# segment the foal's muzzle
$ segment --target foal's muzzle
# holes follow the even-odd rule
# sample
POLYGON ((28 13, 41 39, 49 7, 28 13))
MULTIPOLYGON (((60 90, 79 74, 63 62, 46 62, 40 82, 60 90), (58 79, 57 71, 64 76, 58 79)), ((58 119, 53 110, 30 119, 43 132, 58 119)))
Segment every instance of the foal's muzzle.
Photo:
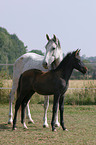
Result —
POLYGON ((84 75, 88 70, 89 69, 85 66, 83 69, 82 73, 83 72, 84 75))

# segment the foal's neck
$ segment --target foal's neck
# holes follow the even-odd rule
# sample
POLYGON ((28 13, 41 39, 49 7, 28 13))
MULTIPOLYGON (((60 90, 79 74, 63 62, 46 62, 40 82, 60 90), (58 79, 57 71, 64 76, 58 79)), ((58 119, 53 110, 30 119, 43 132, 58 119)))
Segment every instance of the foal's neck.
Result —
POLYGON ((63 65, 63 63, 59 65, 61 66, 57 67, 56 71, 59 72, 60 76, 65 80, 68 82, 72 73, 73 69, 72 64, 72 62, 68 62, 70 63, 64 63, 63 65))
POLYGON ((68 82, 71 76, 73 70, 72 66, 68 66, 63 69, 62 70, 62 75, 63 79, 64 79, 68 82))

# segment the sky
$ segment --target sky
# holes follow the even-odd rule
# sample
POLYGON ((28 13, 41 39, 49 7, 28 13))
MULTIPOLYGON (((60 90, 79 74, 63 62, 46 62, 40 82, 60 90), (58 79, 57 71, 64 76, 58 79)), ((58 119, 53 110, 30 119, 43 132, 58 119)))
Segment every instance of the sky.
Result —
POLYGON ((46 35, 47 34, 52 38, 54 33, 58 39, 59 38, 61 45, 62 50, 64 54, 66 54, 75 50, 78 48, 82 49, 81 50, 81 55, 85 55, 88 57, 92 56, 96 56, 96 0, 0 0, 0 27, 6 28, 9 33, 12 34, 16 34, 21 41, 23 41, 25 46, 28 46, 28 51, 32 50, 33 49, 38 49, 42 51, 43 52, 45 52, 45 46, 47 42, 46 35))

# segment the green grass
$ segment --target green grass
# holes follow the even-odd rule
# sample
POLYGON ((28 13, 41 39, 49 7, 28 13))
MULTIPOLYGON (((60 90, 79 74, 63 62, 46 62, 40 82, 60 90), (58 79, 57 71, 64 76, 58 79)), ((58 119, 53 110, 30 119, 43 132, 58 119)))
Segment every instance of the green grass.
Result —
POLYGON ((65 125, 69 131, 67 132, 62 130, 62 128, 57 128, 57 132, 52 132, 50 122, 51 124, 52 110, 52 105, 49 106, 48 113, 48 118, 49 128, 44 128, 42 127, 43 123, 43 105, 39 104, 30 104, 31 111, 32 117, 35 123, 36 124, 27 124, 27 119, 26 121, 27 127, 28 125, 28 130, 24 130, 22 127, 22 125, 20 122, 20 115, 18 112, 17 129, 16 131, 12 131, 12 125, 7 124, 8 118, 8 114, 9 108, 8 104, 0 104, 0 144, 3 145, 9 145, 13 144, 18 145, 61 145, 96 145, 96 106, 94 105, 90 106, 75 106, 65 105, 64 115, 65 125))

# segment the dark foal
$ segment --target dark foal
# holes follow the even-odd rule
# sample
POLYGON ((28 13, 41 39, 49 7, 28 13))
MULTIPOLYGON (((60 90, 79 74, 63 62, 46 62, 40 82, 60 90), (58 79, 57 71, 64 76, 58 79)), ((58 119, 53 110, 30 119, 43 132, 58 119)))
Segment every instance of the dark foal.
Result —
POLYGON ((13 123, 13 129, 17 128, 16 127, 16 122, 17 112, 21 104, 22 109, 21 116, 21 122, 22 124, 26 123, 24 121, 25 108, 27 103, 33 94, 36 92, 43 95, 54 95, 53 110, 52 122, 51 123, 52 127, 52 131, 56 131, 55 126, 55 115, 57 110, 58 104, 59 101, 60 117, 60 123, 63 129, 63 130, 67 130, 64 125, 63 115, 64 107, 64 95, 68 87, 68 82, 72 73, 73 69, 76 69, 84 74, 86 73, 87 69, 86 67, 80 59, 79 52, 79 50, 77 50, 73 52, 68 54, 67 55, 61 62, 59 66, 55 69, 47 72, 42 72, 41 70, 33 69, 27 71, 22 74, 19 80, 19 83, 17 93, 17 99, 15 107, 15 113, 13 123))

